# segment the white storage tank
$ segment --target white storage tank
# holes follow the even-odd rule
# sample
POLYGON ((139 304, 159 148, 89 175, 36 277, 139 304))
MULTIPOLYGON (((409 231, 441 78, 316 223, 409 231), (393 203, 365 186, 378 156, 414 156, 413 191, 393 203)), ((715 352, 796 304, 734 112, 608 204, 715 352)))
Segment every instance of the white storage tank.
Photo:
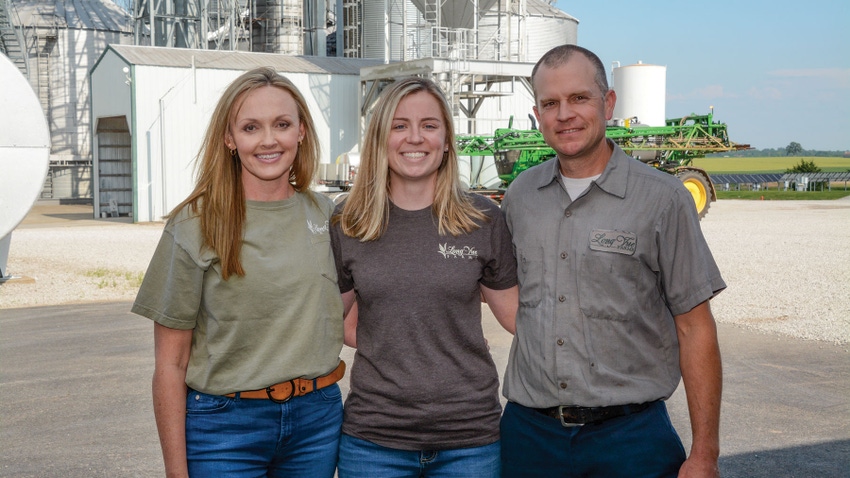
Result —
POLYGON ((646 64, 639 61, 636 64, 621 66, 616 62, 612 72, 612 86, 616 93, 617 99, 613 115, 615 119, 628 119, 637 117, 640 124, 651 126, 664 126, 666 122, 666 66, 646 64))

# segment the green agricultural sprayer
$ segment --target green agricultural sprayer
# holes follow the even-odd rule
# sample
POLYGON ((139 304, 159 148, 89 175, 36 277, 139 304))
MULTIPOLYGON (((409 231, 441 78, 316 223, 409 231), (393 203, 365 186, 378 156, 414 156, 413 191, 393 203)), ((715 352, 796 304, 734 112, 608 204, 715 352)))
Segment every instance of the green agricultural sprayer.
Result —
MULTIPOLYGON (((716 200, 716 193, 708 174, 704 170, 691 166, 692 160, 710 153, 749 149, 749 145, 732 143, 728 138, 726 124, 714 123, 712 112, 706 115, 693 115, 667 120, 665 126, 647 126, 637 123, 635 118, 623 121, 623 125, 608 126, 606 136, 619 145, 626 153, 651 166, 677 176, 692 194, 700 219, 707 213, 710 203, 716 200)), ((499 189, 472 189, 499 201, 502 197, 505 189, 522 171, 555 157, 555 152, 545 143, 539 129, 521 130, 512 128, 513 118, 510 119, 508 127, 497 129, 492 136, 459 136, 457 140, 458 154, 464 156, 492 156, 502 183, 499 189)))

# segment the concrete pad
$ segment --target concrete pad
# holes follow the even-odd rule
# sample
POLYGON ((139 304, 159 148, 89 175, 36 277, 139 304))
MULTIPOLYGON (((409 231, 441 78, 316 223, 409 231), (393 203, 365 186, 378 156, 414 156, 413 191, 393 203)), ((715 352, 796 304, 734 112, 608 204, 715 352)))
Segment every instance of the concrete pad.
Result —
MULTIPOLYGON (((0 476, 49 478, 132 477, 162 476, 162 463, 152 410, 150 384, 153 367, 152 322, 129 312, 129 301, 0 310, 0 476)), ((847 347, 764 334, 729 325, 719 326, 725 376, 721 439, 721 470, 723 477, 847 477, 850 469, 850 351, 847 347)), ((485 306, 485 333, 498 369, 504 370, 512 337, 501 329, 485 306)), ((689 449, 690 436, 684 392, 680 389, 667 403, 674 423, 689 449)), ((341 357, 351 365, 354 351, 344 347, 341 357)), ((348 376, 341 383, 345 395, 348 390, 348 376)))

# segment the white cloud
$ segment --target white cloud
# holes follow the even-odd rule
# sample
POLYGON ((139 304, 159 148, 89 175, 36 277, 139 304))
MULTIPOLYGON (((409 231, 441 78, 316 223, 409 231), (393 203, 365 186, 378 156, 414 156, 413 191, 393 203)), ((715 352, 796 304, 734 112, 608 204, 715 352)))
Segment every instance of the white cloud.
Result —
POLYGON ((700 100, 713 100, 723 98, 736 98, 739 96, 728 92, 727 92, 722 85, 710 85, 693 90, 687 93, 667 94, 667 101, 678 101, 695 99, 700 100))
POLYGON ((846 88, 850 89, 850 68, 822 68, 818 69, 783 69, 770 71, 767 75, 784 78, 796 78, 822 80, 835 87, 842 88, 846 88))

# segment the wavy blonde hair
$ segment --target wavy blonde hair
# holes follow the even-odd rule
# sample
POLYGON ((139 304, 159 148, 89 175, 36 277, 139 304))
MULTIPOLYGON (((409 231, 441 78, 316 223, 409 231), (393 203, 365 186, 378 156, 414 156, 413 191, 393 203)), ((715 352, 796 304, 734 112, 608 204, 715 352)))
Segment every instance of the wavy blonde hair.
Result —
POLYGON ((417 77, 409 77, 397 81, 386 88, 377 103, 370 119, 364 139, 359 169, 352 188, 341 213, 333 219, 341 224, 342 233, 365 242, 380 239, 388 227, 390 201, 390 172, 388 158, 389 133, 396 110, 400 101, 413 93, 426 92, 437 100, 446 129, 446 143, 448 149, 438 170, 432 212, 437 219, 439 235, 458 235, 471 232, 479 227, 478 221, 486 221, 488 217, 474 206, 460 181, 457 151, 454 139, 454 127, 448 103, 439 86, 431 80, 417 77))
POLYGON ((225 135, 229 133, 231 123, 241 107, 243 100, 249 93, 266 86, 278 88, 290 94, 297 105, 300 123, 304 125, 304 137, 300 144, 289 173, 289 180, 296 192, 308 192, 319 161, 320 145, 313 121, 304 98, 293 83, 269 67, 259 67, 251 70, 241 75, 229 85, 222 95, 214 111, 196 159, 196 184, 192 193, 171 211, 169 218, 187 206, 199 216, 204 245, 213 250, 220 258, 223 279, 227 280, 233 274, 241 276, 245 274, 240 258, 246 214, 241 161, 237 153, 232 155, 225 143, 225 135))

